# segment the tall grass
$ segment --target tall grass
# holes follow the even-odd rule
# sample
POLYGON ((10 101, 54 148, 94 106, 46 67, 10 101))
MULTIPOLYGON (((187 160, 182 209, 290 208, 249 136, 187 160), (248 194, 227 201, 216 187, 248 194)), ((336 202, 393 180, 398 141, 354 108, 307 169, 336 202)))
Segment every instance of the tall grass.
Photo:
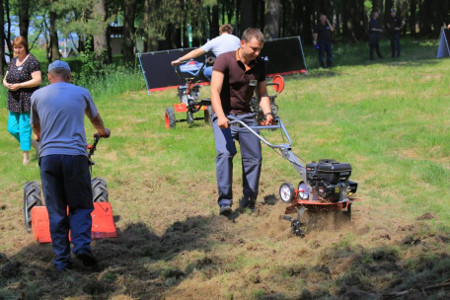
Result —
MULTIPOLYGON (((101 76, 85 76, 81 82, 80 79, 80 73, 76 71, 72 72, 72 82, 75 84, 80 85, 88 89, 96 101, 106 101, 114 96, 130 91, 136 91, 145 89, 145 83, 140 70, 134 67, 129 67, 113 64, 104 66, 103 67, 101 76)), ((48 61, 41 61, 42 82, 41 87, 45 86, 49 84, 46 74, 48 65, 48 61)), ((7 108, 7 89, 2 86, 0 89, 0 108, 7 108)), ((35 55, 40 58, 39 51, 34 50, 39 53, 35 55)), ((68 61, 74 60, 69 58, 68 61)))
POLYGON ((139 70, 123 66, 116 66, 112 65, 105 68, 103 77, 97 78, 91 78, 90 82, 84 85, 91 93, 96 102, 100 102, 107 101, 113 97, 130 91, 137 91, 145 89, 145 83, 142 77, 142 74, 139 70))

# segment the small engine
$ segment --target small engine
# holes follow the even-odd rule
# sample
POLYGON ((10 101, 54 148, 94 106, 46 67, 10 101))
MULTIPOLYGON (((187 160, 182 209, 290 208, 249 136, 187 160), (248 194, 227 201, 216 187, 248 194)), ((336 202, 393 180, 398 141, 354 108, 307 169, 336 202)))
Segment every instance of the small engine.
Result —
POLYGON ((349 180, 352 169, 350 163, 340 163, 331 159, 321 159, 318 163, 313 161, 313 162, 306 165, 306 173, 307 179, 312 189, 313 195, 328 202, 335 202, 347 199, 349 194, 355 193, 357 189, 357 183, 349 180))
POLYGON ((194 86, 191 91, 187 96, 186 92, 188 87, 185 85, 178 87, 178 91, 177 93, 180 100, 180 103, 183 103, 187 105, 188 106, 193 104, 190 103, 196 100, 200 97, 200 86, 194 86))

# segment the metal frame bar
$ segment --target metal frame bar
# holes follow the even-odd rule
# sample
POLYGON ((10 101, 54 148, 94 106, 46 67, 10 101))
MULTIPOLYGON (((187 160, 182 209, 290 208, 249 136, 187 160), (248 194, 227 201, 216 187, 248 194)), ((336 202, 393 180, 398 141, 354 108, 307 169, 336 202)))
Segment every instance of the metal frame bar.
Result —
POLYGON ((304 53, 304 50, 303 49, 300 35, 297 36, 299 42, 302 55, 305 66, 306 73, 304 74, 308 74, 308 70, 306 60, 304 53))
POLYGON ((138 54, 137 52, 137 56, 139 61, 140 67, 142 71, 144 79, 145 82, 148 95, 152 94, 151 93, 149 89, 149 86, 145 75, 146 73, 143 67, 141 59, 141 54, 143 54, 139 52, 138 54))
MULTIPOLYGON (((248 130, 269 147, 280 150, 282 157, 289 161, 300 175, 303 181, 307 186, 310 192, 313 190, 307 180, 306 173, 306 169, 300 161, 300 159, 291 151, 292 141, 283 123, 280 118, 276 119, 278 123, 277 125, 261 126, 249 126, 241 120, 229 116, 230 122, 228 123, 232 126, 234 124, 238 124, 248 130), (273 144, 268 141, 255 130, 263 130, 265 129, 281 129, 288 141, 288 144, 281 144, 277 145, 273 144)), ((313 195, 310 193, 310 197, 313 195)))

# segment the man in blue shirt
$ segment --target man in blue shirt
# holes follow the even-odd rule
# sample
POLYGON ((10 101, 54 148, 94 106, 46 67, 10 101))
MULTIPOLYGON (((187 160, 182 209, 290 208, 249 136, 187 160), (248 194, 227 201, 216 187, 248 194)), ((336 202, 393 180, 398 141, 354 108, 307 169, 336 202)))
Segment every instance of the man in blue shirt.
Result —
POLYGON ((48 77, 50 85, 36 91, 31 98, 31 121, 34 132, 39 142, 39 159, 41 178, 45 202, 49 215, 52 248, 56 255, 53 264, 58 271, 64 271, 72 268, 73 263, 70 252, 69 229, 71 240, 74 245, 72 252, 82 261, 85 266, 93 266, 98 262, 92 254, 90 245, 91 237, 93 202, 88 156, 84 125, 84 114, 88 117, 100 136, 107 138, 110 134, 110 130, 106 128, 89 92, 85 89, 69 83, 71 78, 71 73, 69 65, 62 61, 56 60, 48 66, 48 77))
MULTIPOLYGON (((209 52, 213 52, 216 57, 223 53, 236 50, 240 47, 240 39, 232 34, 233 29, 231 25, 225 24, 219 27, 219 31, 220 35, 211 40, 205 44, 201 47, 193 50, 178 59, 171 62, 171 66, 178 66, 184 61, 196 58, 209 52)), ((207 79, 211 80, 212 66, 204 68, 203 73, 207 79)))

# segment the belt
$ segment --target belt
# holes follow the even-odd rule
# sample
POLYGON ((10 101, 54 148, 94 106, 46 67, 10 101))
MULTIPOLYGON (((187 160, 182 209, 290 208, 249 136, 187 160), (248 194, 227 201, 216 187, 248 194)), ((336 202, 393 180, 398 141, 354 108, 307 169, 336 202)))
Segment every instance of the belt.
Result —
POLYGON ((253 112, 251 111, 245 112, 239 111, 241 112, 231 111, 227 113, 225 113, 226 115, 239 116, 247 114, 251 114, 253 112))

